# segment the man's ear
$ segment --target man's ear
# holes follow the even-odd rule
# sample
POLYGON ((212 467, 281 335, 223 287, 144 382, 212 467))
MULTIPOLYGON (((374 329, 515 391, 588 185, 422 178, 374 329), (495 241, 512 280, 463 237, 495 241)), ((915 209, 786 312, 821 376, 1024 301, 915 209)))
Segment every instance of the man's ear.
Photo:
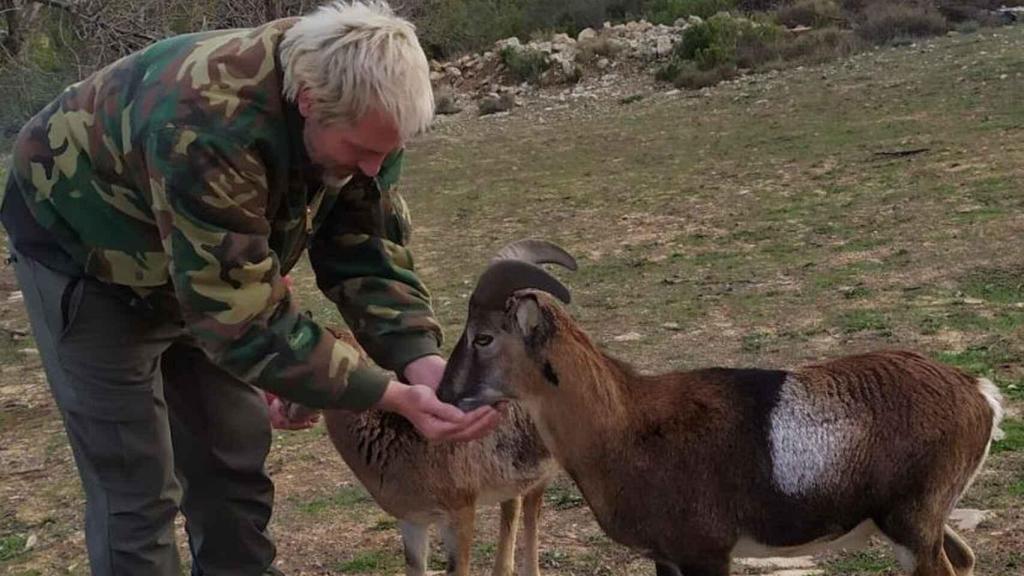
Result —
POLYGON ((305 118, 309 118, 313 116, 314 100, 308 87, 301 87, 298 93, 296 101, 300 114, 305 118))

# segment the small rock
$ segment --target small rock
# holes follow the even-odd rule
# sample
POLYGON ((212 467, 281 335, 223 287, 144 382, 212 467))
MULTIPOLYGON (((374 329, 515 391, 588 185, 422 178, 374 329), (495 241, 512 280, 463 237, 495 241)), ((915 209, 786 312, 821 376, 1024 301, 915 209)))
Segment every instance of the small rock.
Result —
POLYGON ((667 36, 661 36, 657 38, 656 43, 655 52, 657 56, 662 57, 669 55, 672 51, 673 47, 673 43, 671 38, 667 36))
POLYGON ((430 80, 432 83, 436 83, 442 80, 446 77, 443 71, 430 71, 430 80))
MULTIPOLYGON (((578 33, 577 40, 581 42, 587 40, 595 38, 598 36, 597 32, 592 28, 585 28, 578 33)), ((610 27, 609 23, 605 23, 605 27, 610 27)))
POLYGON ((604 70, 608 68, 610 64, 609 59, 602 57, 597 61, 596 66, 599 70, 604 70))
POLYGON ((563 45, 568 44, 573 44, 576 42, 568 34, 562 33, 558 33, 553 36, 551 41, 555 44, 561 44, 563 45))
POLYGON ((630 332, 625 334, 613 337, 613 341, 618 342, 622 342, 639 341, 644 337, 640 333, 634 332, 630 332))
POLYGON ((688 16, 687 23, 691 26, 695 26, 703 24, 704 20, 700 17, 695 15, 688 16))
POLYGON ((670 322, 662 324, 662 328, 668 330, 673 331, 677 331, 681 330, 681 324, 674 322, 670 322))
POLYGON ((493 93, 481 99, 478 103, 478 109, 481 116, 496 114, 502 112, 506 112, 512 109, 515 105, 515 96, 512 92, 507 92, 499 96, 493 93))
POLYGON ((497 41, 495 44, 495 50, 499 52, 506 48, 518 49, 522 47, 520 40, 516 37, 510 37, 505 39, 497 41))
POLYGON ((965 531, 972 531, 976 529, 978 525, 990 516, 991 512, 986 510, 970 509, 955 509, 950 515, 949 520, 955 525, 958 530, 965 531))
POLYGON ((36 534, 32 533, 27 537, 23 552, 27 552, 35 548, 38 541, 38 538, 36 534))
POLYGON ((452 66, 448 66, 450 67, 445 68, 445 75, 455 78, 462 78, 462 71, 458 67, 452 66))
POLYGON ((449 90, 440 90, 435 92, 435 111, 437 114, 446 115, 456 114, 462 111, 462 108, 458 106, 457 100, 454 93, 449 90))
POLYGON ((754 568, 802 569, 813 568, 815 564, 812 556, 795 556, 791 557, 742 558, 738 562, 743 565, 754 568))

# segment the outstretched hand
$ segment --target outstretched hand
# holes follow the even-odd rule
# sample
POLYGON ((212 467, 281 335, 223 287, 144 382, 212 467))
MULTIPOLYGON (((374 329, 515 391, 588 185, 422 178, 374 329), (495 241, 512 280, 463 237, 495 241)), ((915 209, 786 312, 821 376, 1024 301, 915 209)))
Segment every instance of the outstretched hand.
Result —
POLYGON ((493 431, 500 421, 501 416, 500 412, 490 407, 482 407, 468 413, 463 412, 455 406, 439 401, 433 389, 424 385, 406 385, 392 380, 378 406, 382 409, 398 413, 407 418, 426 439, 433 441, 467 441, 483 437, 493 431))

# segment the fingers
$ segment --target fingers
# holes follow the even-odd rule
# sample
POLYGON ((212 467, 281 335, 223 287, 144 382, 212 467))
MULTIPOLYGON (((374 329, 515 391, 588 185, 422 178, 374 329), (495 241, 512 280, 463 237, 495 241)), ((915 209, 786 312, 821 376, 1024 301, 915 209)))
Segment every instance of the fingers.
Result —
POLYGON ((460 442, 473 440, 484 437, 492 432, 500 423, 502 415, 499 411, 487 408, 488 409, 478 409, 477 411, 485 410, 477 420, 458 431, 452 433, 445 438, 446 441, 460 442))
POLYGON ((466 441, 484 437, 495 429, 500 422, 502 413, 489 407, 483 407, 463 415, 462 422, 454 423, 435 420, 420 430, 424 436, 433 441, 466 441))
POLYGON ((468 419, 469 415, 453 405, 442 402, 432 394, 425 399, 423 409, 434 417, 445 422, 456 424, 462 424, 468 419))

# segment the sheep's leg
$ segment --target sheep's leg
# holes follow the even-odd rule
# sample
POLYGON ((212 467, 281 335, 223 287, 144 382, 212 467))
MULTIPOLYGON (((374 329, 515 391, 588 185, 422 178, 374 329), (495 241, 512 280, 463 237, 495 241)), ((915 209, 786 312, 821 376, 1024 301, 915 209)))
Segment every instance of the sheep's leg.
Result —
POLYGON ((945 553, 955 571, 957 576, 973 576, 974 572, 975 558, 973 551, 955 531, 949 525, 944 526, 943 548, 945 553))
POLYGON ((905 571, 915 576, 958 576, 944 549, 945 536, 943 524, 938 524, 939 529, 933 529, 936 523, 920 515, 920 510, 928 510, 927 506, 910 504, 905 507, 907 511, 895 510, 878 524, 883 533, 891 540, 897 557, 905 571))
POLYGON ((522 506, 522 497, 515 497, 501 503, 501 515, 498 545, 492 572, 492 576, 512 576, 514 571, 515 553, 515 545, 522 506))
POLYGON ((665 573, 670 575, 675 574, 680 574, 683 576, 729 576, 730 561, 727 555, 723 560, 704 559, 698 562, 679 562, 675 564, 679 571, 672 573, 665 573))
POLYGON ((404 520, 399 520, 398 525, 402 536, 406 569, 406 576, 425 576, 427 568, 428 554, 428 525, 419 524, 404 520))
POLYGON ((522 575, 527 576, 539 576, 539 519, 546 485, 539 485, 523 497, 524 541, 522 563, 522 575))
POLYGON ((471 549, 474 535, 475 511, 475 506, 471 504, 458 510, 451 514, 443 535, 448 555, 448 563, 446 574, 450 576, 469 576, 471 549))

